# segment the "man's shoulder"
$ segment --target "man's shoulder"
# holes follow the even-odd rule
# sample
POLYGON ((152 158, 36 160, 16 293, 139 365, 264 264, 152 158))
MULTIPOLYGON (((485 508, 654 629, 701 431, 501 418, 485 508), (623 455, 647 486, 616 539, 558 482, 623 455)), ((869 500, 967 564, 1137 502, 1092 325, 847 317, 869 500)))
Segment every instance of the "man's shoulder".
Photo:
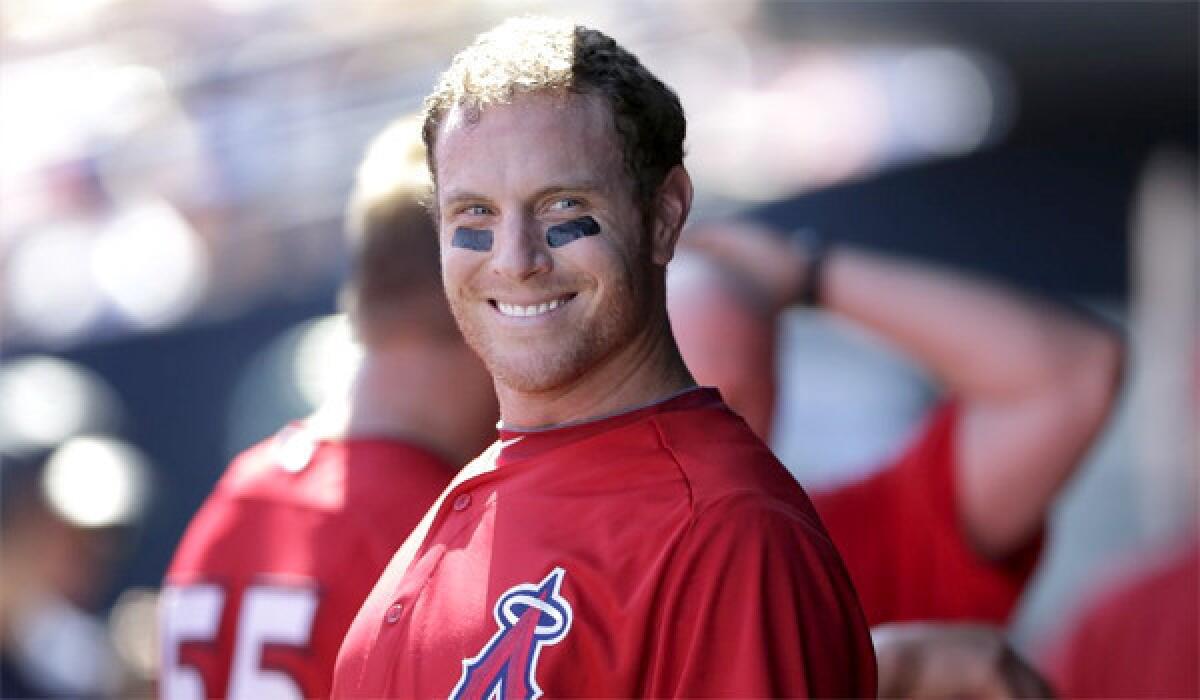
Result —
POLYGON ((774 457, 761 439, 756 436, 743 419, 721 402, 658 414, 651 418, 662 445, 676 456, 687 459, 699 458, 706 462, 748 459, 774 461, 774 457))
POLYGON ((222 559, 248 560, 260 564, 265 561, 292 561, 289 551, 335 550, 368 551, 385 562, 451 478, 449 468, 434 456, 401 440, 315 440, 288 428, 250 447, 233 459, 217 485, 190 522, 177 551, 173 569, 186 570, 241 566, 236 563, 221 563, 222 559), (266 549, 267 554, 239 554, 243 550, 257 552, 266 549))
POLYGON ((310 467, 314 470, 310 478, 318 472, 325 474, 337 468, 330 460, 313 460, 309 457, 297 458, 297 444, 288 440, 286 427, 279 432, 247 448, 233 458, 197 512, 192 518, 182 539, 177 554, 194 550, 202 551, 219 546, 224 552, 234 547, 256 546, 262 543, 262 538, 281 529, 296 533, 308 528, 302 523, 328 520, 330 509, 310 499, 296 474, 310 467), (255 536, 248 539, 241 535, 252 532, 255 536))
POLYGON ((809 509, 808 500, 796 480, 779 461, 769 448, 749 427, 742 418, 722 405, 666 414, 654 418, 662 450, 674 463, 689 486, 698 511, 722 502, 724 508, 779 507, 809 509))
POLYGON ((274 434, 249 447, 233 458, 218 482, 209 500, 229 502, 250 501, 283 504, 304 505, 307 499, 303 484, 317 477, 338 477, 345 462, 335 450, 321 449, 321 442, 310 435, 299 424, 288 424, 274 434))
POLYGON ((351 501, 357 509, 374 503, 393 504, 398 496, 431 500, 449 481, 454 472, 453 467, 428 451, 407 441, 387 438, 347 439, 316 437, 297 424, 291 424, 239 454, 230 464, 213 493, 213 498, 237 501, 258 501, 321 510, 342 510, 351 501))

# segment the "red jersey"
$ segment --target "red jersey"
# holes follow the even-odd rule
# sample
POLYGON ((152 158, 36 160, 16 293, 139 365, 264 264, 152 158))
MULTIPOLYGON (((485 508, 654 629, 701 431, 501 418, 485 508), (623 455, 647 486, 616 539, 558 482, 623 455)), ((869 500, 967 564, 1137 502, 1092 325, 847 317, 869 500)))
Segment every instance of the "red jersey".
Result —
POLYGON ((1109 589, 1088 607, 1052 656, 1050 675, 1062 697, 1104 698, 1195 698, 1200 697, 1200 542, 1193 545, 1140 574, 1109 589))
POLYGON ((166 698, 308 698, 328 696, 334 661, 346 629, 392 555, 453 476, 454 469, 443 460, 412 444, 386 439, 315 440, 299 426, 289 426, 277 436, 246 451, 234 461, 188 527, 168 571, 163 591, 160 694, 166 698))
POLYGON ((842 563, 803 490, 743 421, 725 407, 715 389, 698 389, 650 407, 585 424, 542 431, 501 431, 501 440, 463 470, 396 555, 351 626, 337 661, 333 696, 341 698, 422 697, 556 697, 791 696, 874 697, 876 669, 867 627, 842 563))
POLYGON ((932 619, 945 620, 972 620, 1002 624, 1007 621, 1040 557, 1041 537, 1010 556, 995 561, 982 556, 971 545, 960 518, 956 493, 955 428, 959 412, 952 403, 938 409, 924 431, 895 463, 855 483, 812 495, 814 504, 845 561, 870 624, 932 619))

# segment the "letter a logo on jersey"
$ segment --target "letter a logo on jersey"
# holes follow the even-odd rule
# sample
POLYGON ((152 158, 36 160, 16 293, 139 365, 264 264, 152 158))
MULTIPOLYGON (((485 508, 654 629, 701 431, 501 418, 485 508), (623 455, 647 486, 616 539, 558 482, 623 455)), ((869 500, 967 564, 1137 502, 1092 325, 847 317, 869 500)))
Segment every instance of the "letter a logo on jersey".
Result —
POLYGON ((463 674, 450 696, 454 700, 522 699, 531 700, 541 697, 542 691, 534 679, 541 647, 556 644, 566 636, 572 623, 572 608, 560 592, 565 571, 557 566, 538 584, 523 583, 512 587, 500 596, 494 608, 494 615, 499 629, 477 656, 463 661, 463 674))

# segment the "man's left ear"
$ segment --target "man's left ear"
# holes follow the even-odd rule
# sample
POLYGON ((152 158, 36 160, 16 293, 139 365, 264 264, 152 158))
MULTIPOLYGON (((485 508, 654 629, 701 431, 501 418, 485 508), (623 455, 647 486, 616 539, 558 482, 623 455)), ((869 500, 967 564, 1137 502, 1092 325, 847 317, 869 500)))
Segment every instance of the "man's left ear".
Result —
POLYGON ((664 266, 672 259, 677 241, 691 208, 693 193, 693 186, 689 175, 683 165, 676 165, 669 171, 659 188, 655 201, 655 213, 652 230, 652 259, 655 264, 664 266))

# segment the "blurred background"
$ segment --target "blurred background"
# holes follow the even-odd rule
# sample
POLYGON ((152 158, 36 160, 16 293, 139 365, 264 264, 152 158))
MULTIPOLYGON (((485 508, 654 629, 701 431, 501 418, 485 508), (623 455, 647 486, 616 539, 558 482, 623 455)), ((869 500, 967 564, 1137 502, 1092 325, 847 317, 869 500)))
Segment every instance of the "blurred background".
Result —
MULTIPOLYGON (((1200 260, 1195 207, 1199 9, 1195 2, 996 3, 659 0, 554 3, 529 0, 350 1, 286 0, 5 0, 0 8, 0 408, 3 540, 0 556, 0 640, 6 663, 38 663, 64 687, 128 695, 153 679, 153 596, 183 528, 232 456, 307 411, 342 383, 355 356, 334 299, 346 262, 341 216, 357 163, 369 139, 393 118, 415 110, 452 53, 505 16, 534 11, 574 17, 613 34, 678 91, 689 116, 689 167, 697 185, 697 218, 745 213, 785 229, 817 226, 835 238, 957 266, 1093 308, 1130 330, 1135 356, 1119 413, 1056 513, 1043 565, 1012 629, 1018 644, 1032 650, 1072 611, 1081 588, 1131 552, 1195 526, 1200 260), (56 649, 41 662, 9 659, 19 649, 56 649), (1146 176, 1150 160, 1169 163, 1164 175, 1146 176)), ((935 396, 921 371, 874 339, 806 311, 787 318, 775 450, 806 485, 859 474, 899 447, 935 396)))

